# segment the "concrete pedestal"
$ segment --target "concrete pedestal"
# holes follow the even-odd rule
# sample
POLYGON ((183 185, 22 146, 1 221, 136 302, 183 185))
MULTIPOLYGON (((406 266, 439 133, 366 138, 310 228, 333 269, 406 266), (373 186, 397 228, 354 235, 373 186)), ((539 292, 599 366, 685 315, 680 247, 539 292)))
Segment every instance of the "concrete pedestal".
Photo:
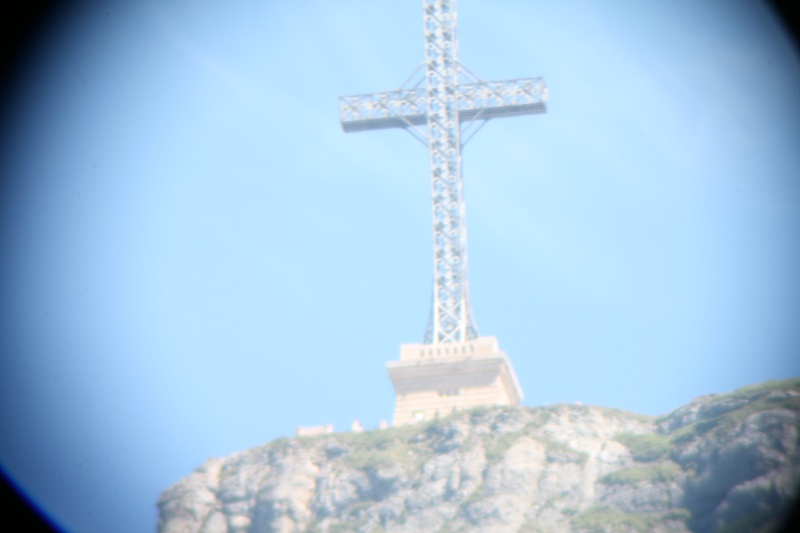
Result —
POLYGON ((438 345, 422 344, 407 344, 400 347, 400 360, 386 363, 396 394, 396 404, 393 425, 400 425, 445 416, 455 410, 487 405, 518 405, 522 399, 522 392, 510 361, 505 353, 500 352, 496 337, 479 337, 471 341, 438 345))

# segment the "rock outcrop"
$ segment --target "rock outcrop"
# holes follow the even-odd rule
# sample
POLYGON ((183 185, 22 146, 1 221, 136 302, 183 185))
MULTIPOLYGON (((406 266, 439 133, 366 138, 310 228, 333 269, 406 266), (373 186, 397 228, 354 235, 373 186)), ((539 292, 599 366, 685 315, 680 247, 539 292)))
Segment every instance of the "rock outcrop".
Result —
POLYGON ((578 405, 561 405, 533 408, 486 408, 461 412, 433 422, 361 433, 342 433, 284 439, 222 459, 212 459, 161 494, 158 530, 163 533, 343 532, 493 531, 504 532, 773 532, 796 498, 800 476, 800 379, 748 387, 729 394, 703 397, 665 416, 654 418, 611 409, 578 405))

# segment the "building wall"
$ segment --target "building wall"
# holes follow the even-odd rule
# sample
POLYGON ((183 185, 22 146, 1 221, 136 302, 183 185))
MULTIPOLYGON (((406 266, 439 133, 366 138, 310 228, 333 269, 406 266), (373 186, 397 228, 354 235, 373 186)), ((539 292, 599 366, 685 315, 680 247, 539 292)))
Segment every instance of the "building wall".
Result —
POLYGON ((510 403, 499 376, 489 386, 481 387, 474 387, 444 391, 428 390, 397 396, 393 424, 396 426, 445 416, 451 413, 455 409, 467 409, 484 405, 509 405, 510 403))
POLYGON ((410 344, 401 346, 399 361, 388 362, 387 366, 396 394, 396 403, 393 425, 401 425, 448 415, 455 409, 466 409, 486 405, 517 405, 521 401, 522 395, 511 364, 506 355, 500 351, 495 337, 481 337, 464 343, 454 343, 443 345, 410 344))

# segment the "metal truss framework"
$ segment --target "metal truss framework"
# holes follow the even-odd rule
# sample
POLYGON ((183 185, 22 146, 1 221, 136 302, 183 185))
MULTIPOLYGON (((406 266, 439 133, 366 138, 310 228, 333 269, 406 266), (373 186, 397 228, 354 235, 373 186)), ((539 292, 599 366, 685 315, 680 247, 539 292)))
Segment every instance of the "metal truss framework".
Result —
POLYGON ((493 82, 482 82, 457 61, 456 0, 423 0, 425 48, 424 77, 412 88, 401 87, 398 91, 340 97, 340 121, 345 132, 392 128, 403 128, 428 147, 431 165, 434 265, 434 282, 432 314, 424 342, 435 344, 461 342, 477 337, 468 295, 466 230, 461 167, 461 151, 465 143, 490 119, 546 112, 547 88, 541 77, 493 82), (469 83, 460 83, 462 68, 469 83), (427 125, 427 135, 419 128, 427 125), (475 130, 469 128, 481 121, 475 130))

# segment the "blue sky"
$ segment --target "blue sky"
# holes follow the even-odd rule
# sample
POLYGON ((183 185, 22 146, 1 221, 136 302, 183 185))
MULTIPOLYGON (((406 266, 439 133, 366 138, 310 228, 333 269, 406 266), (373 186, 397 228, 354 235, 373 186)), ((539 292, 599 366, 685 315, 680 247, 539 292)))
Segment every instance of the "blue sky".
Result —
MULTIPOLYGON (((0 221, 0 350, 0 463, 62 526, 79 531, 154 531, 158 494, 211 456, 222 456, 292 434, 296 426, 330 423, 345 431, 356 417, 369 429, 392 417, 393 395, 384 362, 397 358, 399 344, 422 340, 429 312, 432 268, 428 160, 424 147, 400 130, 344 134, 338 122, 338 96, 396 89, 423 60, 421 2, 175 2, 86 3, 69 9, 29 65, 2 131, 0 221)), ((543 75, 550 89, 548 114, 491 121, 464 149, 472 305, 480 334, 497 336, 515 366, 528 406, 578 401, 656 415, 699 396, 799 374, 800 267, 800 57, 769 11, 757 2, 490 2, 459 1, 460 59, 486 81, 543 75)))

